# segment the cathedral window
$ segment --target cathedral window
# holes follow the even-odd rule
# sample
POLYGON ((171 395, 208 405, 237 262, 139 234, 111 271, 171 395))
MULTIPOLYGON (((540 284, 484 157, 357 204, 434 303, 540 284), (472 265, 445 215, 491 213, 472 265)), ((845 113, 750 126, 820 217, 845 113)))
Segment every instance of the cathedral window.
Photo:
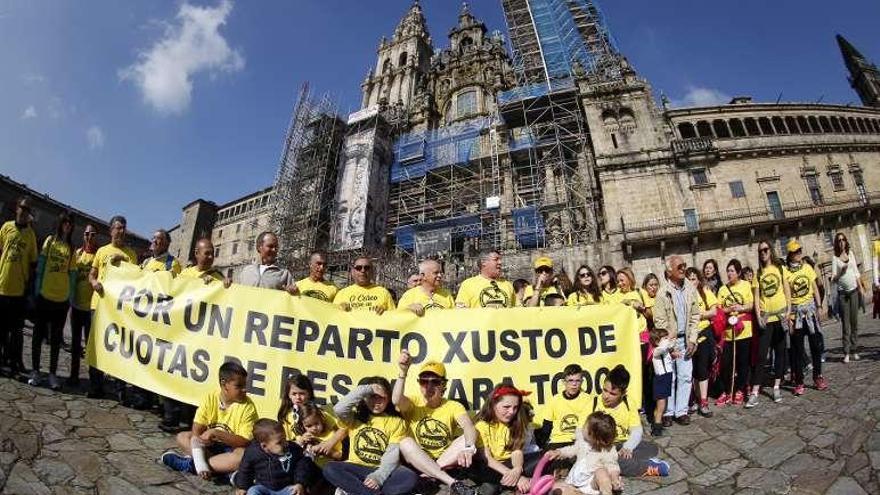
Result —
POLYGON ((812 133, 820 133, 821 131, 818 121, 815 116, 809 116, 808 119, 810 131, 812 133))
POLYGON ((758 121, 761 132, 765 135, 771 135, 776 134, 771 126, 770 121, 767 117, 759 117, 758 121))
POLYGON ((473 40, 469 37, 466 36, 461 39, 460 43, 460 47, 462 51, 466 51, 467 50, 471 47, 473 46, 473 40))
POLYGON ((400 53, 398 65, 400 67, 405 67, 407 64, 408 60, 408 56, 407 52, 400 53))
POLYGON ((386 59, 384 63, 383 64, 382 73, 384 74, 389 73, 392 69, 392 63, 390 59, 386 59))
POLYGON ((697 132, 700 137, 713 137, 713 133, 710 124, 706 121, 699 121, 697 124, 697 132))
POLYGON ((778 134, 788 134, 785 124, 782 117, 773 117, 772 120, 773 127, 777 135, 778 134))
POLYGON ((687 122, 681 122, 678 126, 680 137, 683 139, 688 139, 696 137, 696 133, 694 127, 691 123, 687 122))
POLYGON ((456 118, 461 118, 472 114, 477 113, 477 95, 476 91, 470 90, 459 94, 456 101, 456 118))
POLYGON ((830 119, 831 126, 834 132, 838 133, 842 132, 842 130, 838 117, 834 116, 833 115, 830 119))
POLYGON ((848 119, 845 117, 841 117, 840 120, 840 124, 844 133, 852 133, 851 127, 850 127, 848 119))
POLYGON ((730 119, 730 128, 733 136, 738 137, 744 137, 746 134, 743 125, 742 121, 739 119, 730 119))
POLYGON ((733 181, 729 183, 730 191, 731 189, 732 198, 736 199, 737 198, 744 198, 746 195, 744 188, 743 181, 733 181))
POLYGON ((827 172, 830 178, 833 186, 834 191, 841 191, 845 189, 845 186, 843 178, 843 174, 839 167, 834 166, 827 172))
POLYGON ((708 185, 709 181, 706 169, 702 168, 699 169, 695 169, 691 171, 692 180, 694 185, 708 185))
POLYGON ((790 134, 800 134, 801 132, 796 119, 788 115, 785 119, 786 126, 790 134))
POLYGON ((833 132, 833 131, 830 125, 828 118, 824 116, 820 116, 819 119, 820 126, 823 133, 829 133, 833 132))
POLYGON ((731 137, 731 135, 726 122, 720 119, 716 119, 718 120, 713 121, 713 128, 715 135, 719 138, 727 138, 731 137))
POLYGON ((745 128, 749 136, 759 136, 761 133, 756 122, 754 118, 749 117, 744 119, 745 128))

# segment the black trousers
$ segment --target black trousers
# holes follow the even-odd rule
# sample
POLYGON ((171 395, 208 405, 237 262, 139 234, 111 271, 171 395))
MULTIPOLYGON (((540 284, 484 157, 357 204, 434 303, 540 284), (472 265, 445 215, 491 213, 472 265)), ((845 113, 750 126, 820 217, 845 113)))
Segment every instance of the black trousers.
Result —
POLYGON ((20 366, 22 362, 23 336, 22 331, 27 303, 25 296, 0 296, 0 365, 5 366, 21 372, 20 366))
MULTIPOLYGON (((468 477, 475 482, 479 484, 483 484, 483 489, 479 492, 484 495, 497 494, 502 491, 501 482, 501 474, 489 467, 486 457, 481 452, 473 457, 473 462, 468 471, 468 477)), ((544 452, 539 452, 524 454, 523 470, 522 475, 531 477, 544 452)), ((509 459, 501 463, 508 467, 513 467, 509 459)))
POLYGON ((781 321, 775 321, 773 322, 768 322, 765 327, 758 329, 759 325, 754 325, 757 331, 758 345, 758 354, 752 367, 752 376, 751 385, 763 386, 766 378, 765 366, 768 360, 768 354, 771 350, 774 354, 772 379, 782 379, 784 375, 786 354, 785 350, 786 336, 786 332, 781 321))
POLYGON ((708 380, 712 364, 714 359, 715 347, 715 337, 712 328, 708 327, 700 332, 697 339, 705 339, 697 344, 693 359, 693 376, 695 382, 708 380))
POLYGON ((723 351, 721 367, 722 387, 722 392, 729 393, 732 380, 734 385, 734 392, 739 391, 744 391, 749 378, 750 352, 751 339, 747 338, 726 343, 723 351), (736 372, 735 380, 733 376, 734 365, 736 372), (734 353, 736 354, 734 363, 734 353))
POLYGON ((71 308, 71 332, 72 336, 71 347, 71 366, 70 377, 78 381, 82 354, 89 336, 91 321, 91 311, 71 308))
POLYGON ((59 354, 63 340, 63 331, 67 316, 69 306, 67 301, 60 302, 50 301, 39 295, 37 302, 37 311, 36 320, 32 337, 32 368, 35 372, 40 370, 41 353, 43 340, 48 339, 50 347, 50 359, 49 372, 54 375, 57 371, 59 354))
POLYGON ((804 382, 804 369, 807 363, 804 361, 805 351, 805 336, 809 343, 812 365, 812 376, 815 379, 822 375, 822 363, 821 358, 823 350, 822 334, 817 331, 811 334, 806 327, 794 331, 791 337, 792 348, 791 351, 791 367, 794 383, 801 386, 804 382))

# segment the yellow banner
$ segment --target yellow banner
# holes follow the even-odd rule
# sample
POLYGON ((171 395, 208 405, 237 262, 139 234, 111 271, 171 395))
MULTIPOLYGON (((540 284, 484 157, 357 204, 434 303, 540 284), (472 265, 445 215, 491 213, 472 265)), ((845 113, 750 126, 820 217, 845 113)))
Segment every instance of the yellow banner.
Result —
POLYGON ((206 393, 217 389, 219 365, 229 360, 237 360, 248 370, 248 392, 263 417, 276 417, 286 378, 296 373, 305 373, 313 380, 317 403, 336 402, 365 377, 379 375, 392 379, 398 375, 397 360, 402 348, 410 351, 414 362, 407 391, 417 393, 417 371, 420 363, 431 359, 445 363, 448 377, 447 397, 464 401, 472 409, 479 409, 488 391, 503 380, 534 393, 528 400, 539 408, 565 386, 561 372, 567 364, 576 363, 586 370, 584 388, 586 393, 599 393, 608 370, 623 363, 630 372, 629 402, 640 406, 641 391, 641 365, 635 311, 623 305, 500 309, 434 310, 421 317, 403 309, 379 315, 368 312, 344 312, 331 304, 282 292, 235 285, 225 290, 221 283, 171 277, 168 273, 144 273, 130 265, 110 269, 104 285, 105 293, 96 310, 89 339, 89 364, 129 383, 186 403, 197 404, 206 393))

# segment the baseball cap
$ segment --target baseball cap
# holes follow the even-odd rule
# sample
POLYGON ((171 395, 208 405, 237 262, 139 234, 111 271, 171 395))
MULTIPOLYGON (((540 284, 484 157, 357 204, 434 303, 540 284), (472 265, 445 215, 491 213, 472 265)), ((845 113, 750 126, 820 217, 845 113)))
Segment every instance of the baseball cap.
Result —
POLYGON ((802 247, 798 241, 794 239, 791 239, 787 244, 787 252, 792 253, 796 252, 802 248, 802 247))
POLYGON ((441 363, 437 361, 428 361, 420 368, 419 375, 426 373, 432 373, 436 375, 441 378, 446 378, 446 373, 445 366, 441 363))
POLYGON ((553 268, 553 263, 552 259, 548 257, 543 256, 536 259, 534 263, 534 268, 536 269, 540 267, 546 267, 553 268))

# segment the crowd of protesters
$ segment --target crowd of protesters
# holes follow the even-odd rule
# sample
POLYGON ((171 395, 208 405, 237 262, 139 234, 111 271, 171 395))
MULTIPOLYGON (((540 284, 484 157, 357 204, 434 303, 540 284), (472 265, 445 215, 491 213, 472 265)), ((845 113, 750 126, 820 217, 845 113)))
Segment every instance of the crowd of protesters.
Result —
MULTIPOLYGON (((109 265, 131 262, 145 271, 162 271, 229 287, 233 282, 322 300, 348 311, 408 310, 422 317, 428 311, 525 306, 579 306, 620 303, 634 310, 641 351, 642 409, 654 438, 675 424, 689 425, 692 413, 711 418, 715 407, 758 407, 763 390, 772 402, 784 401, 784 388, 796 397, 806 393, 805 374, 810 373, 814 390, 825 391, 830 385, 822 373, 826 352, 822 327, 831 305, 843 328, 843 362, 859 361, 859 305, 867 300, 866 284, 845 234, 835 234, 829 292, 797 240, 789 240, 780 259, 771 240, 758 241, 752 268, 733 258, 722 269, 714 259, 690 268, 680 255, 667 256, 661 275, 645 275, 640 287, 631 268, 579 266, 572 281, 547 256, 535 259, 533 280, 505 280, 501 252, 482 253, 477 274, 463 281, 455 294, 443 286, 443 265, 435 259, 422 260, 397 302, 390 291, 375 282, 373 261, 366 256, 355 259, 350 268, 351 285, 340 289, 326 278, 327 258, 320 251, 311 255, 308 276, 299 281, 277 262, 278 237, 267 231, 256 238, 257 260, 232 281, 213 267, 214 248, 209 238, 198 240, 194 253, 195 265, 185 268, 168 252, 170 234, 158 229, 152 237, 150 257, 140 262, 126 243, 126 218, 117 215, 110 220, 110 243, 97 247, 95 226, 85 225, 82 241, 74 247, 72 216, 60 214, 54 232, 39 244, 31 225, 30 200, 17 201, 15 219, 0 226, 0 369, 7 376, 26 375, 29 385, 61 389, 57 365, 69 314, 71 333, 71 371, 65 385, 76 389, 92 316, 101 297, 109 265), (34 315, 31 369, 25 375, 22 328, 26 314, 34 315), (50 346, 48 378, 41 373, 42 341, 50 346)), ((576 362, 560 367, 564 388, 536 415, 527 399, 531 392, 506 383, 497 385, 474 416, 460 403, 445 399, 447 376, 442 362, 423 362, 418 373, 419 393, 407 395, 404 384, 413 360, 404 349, 399 358, 394 382, 383 376, 369 377, 331 408, 316 406, 312 383, 302 374, 290 378, 277 417, 260 419, 245 390, 246 372, 239 364, 225 363, 219 370, 219 388, 204 398, 197 408, 106 378, 100 370, 89 368, 88 397, 105 397, 108 391, 131 407, 160 410, 162 430, 175 434, 181 452, 168 451, 160 460, 169 467, 208 478, 225 474, 241 494, 301 494, 333 489, 346 494, 410 494, 421 477, 448 485, 452 494, 476 493, 464 478, 476 483, 480 493, 494 493, 504 488, 521 492, 608 493, 619 491, 625 477, 668 475, 669 464, 656 458, 658 450, 643 431, 639 412, 627 397, 631 372, 621 365, 611 370, 598 397, 583 392, 584 372, 576 362)), ((873 287, 876 301, 879 286, 875 246, 873 287)))

